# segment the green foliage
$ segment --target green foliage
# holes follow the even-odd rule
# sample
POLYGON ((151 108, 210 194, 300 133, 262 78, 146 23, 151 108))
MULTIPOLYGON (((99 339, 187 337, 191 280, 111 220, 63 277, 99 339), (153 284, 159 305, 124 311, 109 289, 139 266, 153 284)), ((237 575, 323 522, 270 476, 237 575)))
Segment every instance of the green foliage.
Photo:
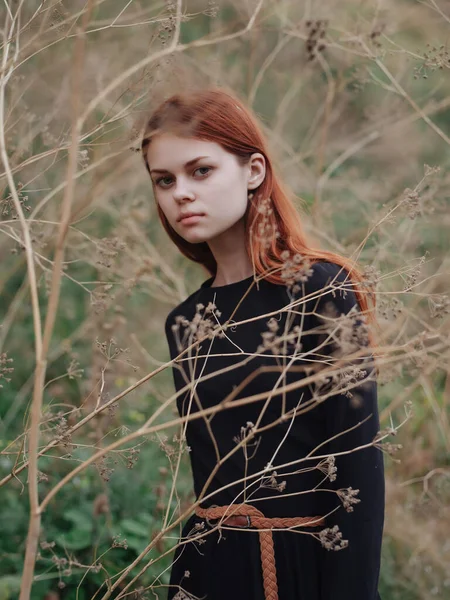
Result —
MULTIPOLYGON (((398 368, 395 351, 391 364, 383 365, 384 384, 379 386, 379 406, 385 417, 382 427, 395 425, 404 418, 404 405, 395 402, 408 389, 415 416, 397 436, 404 447, 401 462, 386 460, 391 517, 385 530, 380 585, 382 600, 426 600, 447 594, 449 577, 440 563, 448 562, 448 530, 439 512, 449 501, 448 479, 436 476, 449 467, 448 355, 423 347, 423 360, 408 358, 415 347, 410 341, 421 327, 432 334, 427 343, 445 338, 446 316, 431 318, 427 298, 448 292, 448 134, 450 122, 446 17, 428 3, 398 0, 396 10, 354 0, 330 6, 322 51, 310 51, 311 29, 304 21, 310 4, 296 1, 265 2, 250 31, 243 36, 254 2, 182 0, 181 44, 230 35, 226 41, 187 49, 149 63, 131 76, 121 77, 131 65, 168 47, 174 36, 176 1, 125 3, 120 0, 93 3, 78 98, 81 114, 98 93, 103 97, 83 123, 57 315, 48 353, 40 432, 40 449, 56 438, 60 441, 38 460, 40 502, 62 478, 98 450, 143 426, 173 393, 172 375, 167 370, 135 389, 68 437, 68 429, 169 359, 162 325, 168 312, 207 277, 205 271, 178 252, 161 226, 141 155, 129 152, 132 127, 166 93, 210 82, 232 87, 244 100, 255 90, 253 106, 288 185, 304 201, 305 221, 318 214, 312 228, 322 247, 351 256, 362 243, 361 263, 380 269, 377 304, 382 328, 407 358, 398 368), (423 180, 425 164, 441 166, 441 174, 423 180), (406 188, 417 191, 410 205, 401 204, 406 188), (423 477, 435 468, 436 472, 425 494, 423 477), (102 92, 117 78, 119 82, 105 97, 102 92), (276 48, 285 35, 290 37, 280 53, 276 48), (399 203, 391 218, 382 219, 399 203), (408 289, 409 278, 420 283, 408 289), (428 260, 416 269, 420 256, 428 260)), ((187 453, 182 454, 179 471, 173 430, 138 437, 80 472, 63 487, 44 510, 31 600, 42 600, 50 590, 65 600, 89 600, 132 563, 161 530, 166 514, 177 515, 193 495, 187 453), (170 501, 171 477, 177 471, 176 491, 170 501)), ((3 126, 8 164, 25 215, 29 220, 42 326, 49 308, 49 288, 62 205, 68 182, 68 150, 72 143, 74 58, 84 3, 54 2, 50 8, 35 0, 20 3, 4 0, 13 14, 20 7, 20 35, 8 38, 10 78, 5 82, 3 126)), ((36 365, 35 334, 23 233, 11 199, 12 182, 1 173, 0 206, 0 367, 15 369, 0 378, 0 478, 29 458, 28 428, 36 365)), ((18 599, 29 522, 28 469, 23 469, 0 489, 0 600, 18 599)), ((149 561, 153 561, 137 585, 167 584, 173 548, 181 528, 177 525, 128 576, 127 582, 149 561)), ((176 417, 174 402, 154 421, 161 424, 176 417)))
MULTIPOLYGON (((68 600, 78 600, 83 597, 90 598, 103 583, 106 577, 112 577, 130 564, 146 547, 162 527, 163 513, 157 505, 156 488, 165 485, 165 468, 166 460, 152 443, 141 454, 138 462, 131 472, 119 466, 111 476, 106 489, 95 469, 85 471, 59 493, 43 516, 39 551, 40 557, 36 564, 35 575, 36 582, 35 597, 42 597, 48 591, 58 589, 58 580, 63 582, 62 597, 68 600), (158 474, 161 466, 163 475, 158 474)), ((19 503, 15 488, 9 488, 3 497, 2 510, 0 514, 0 598, 11 600, 16 598, 20 578, 17 574, 21 569, 26 535, 28 503, 26 496, 20 496, 19 503)), ((159 578, 162 583, 168 583, 168 570, 172 556, 170 552, 166 557, 156 561, 139 580, 139 585, 149 585, 164 569, 166 574, 159 578)), ((164 539, 146 558, 154 560, 174 545, 174 540, 164 539)), ((42 495, 50 489, 51 480, 41 485, 42 495)), ((139 573, 139 567, 130 572, 130 578, 139 573)), ((172 511, 176 509, 175 499, 170 507, 172 511)), ((186 472, 186 494, 189 488, 186 472)))

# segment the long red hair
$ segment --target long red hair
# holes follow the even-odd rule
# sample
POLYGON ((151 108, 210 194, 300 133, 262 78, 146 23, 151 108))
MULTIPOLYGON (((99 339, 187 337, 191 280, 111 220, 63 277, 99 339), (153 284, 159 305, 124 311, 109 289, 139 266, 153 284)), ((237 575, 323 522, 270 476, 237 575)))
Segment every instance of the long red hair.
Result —
MULTIPOLYGON (((285 284, 280 271, 285 262, 281 255, 287 251, 292 255, 299 254, 313 263, 322 260, 333 262, 348 271, 360 309, 366 316, 366 323, 377 326, 375 311, 375 297, 354 261, 333 252, 312 247, 307 240, 300 216, 287 191, 274 170, 267 143, 255 116, 233 93, 219 88, 210 88, 202 90, 190 91, 176 94, 167 99, 155 110, 146 124, 141 145, 141 150, 148 172, 147 150, 152 138, 159 133, 170 132, 220 144, 227 151, 237 156, 241 164, 245 164, 253 153, 259 152, 266 158, 266 178, 255 192, 245 215, 246 248, 257 273, 269 281, 278 284, 285 284), (273 235, 269 244, 254 233, 260 225, 279 232, 277 236, 273 235), (266 199, 270 199, 271 212, 261 211, 261 203, 266 199), (369 297, 374 308, 369 309, 369 297)), ((217 264, 206 242, 193 244, 181 237, 170 225, 159 205, 157 209, 163 226, 174 243, 187 258, 201 264, 212 277, 216 274, 217 264)), ((369 329, 370 344, 374 345, 373 332, 369 329)))

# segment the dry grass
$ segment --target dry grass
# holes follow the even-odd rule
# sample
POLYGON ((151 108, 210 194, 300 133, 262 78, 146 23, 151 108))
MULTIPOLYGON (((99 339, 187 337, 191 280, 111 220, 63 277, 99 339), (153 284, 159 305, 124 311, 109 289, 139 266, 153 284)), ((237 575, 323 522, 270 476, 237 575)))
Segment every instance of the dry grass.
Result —
MULTIPOLYGON (((449 452, 450 448, 449 305, 449 137, 450 101, 448 33, 450 10, 438 0, 342 3, 287 0, 276 2, 224 0, 146 3, 93 0, 89 2, 4 0, 1 13, 3 54, 0 81, 0 151, 2 156, 0 226, 1 272, 0 383, 13 402, 0 401, 3 486, 26 486, 31 504, 29 534, 20 599, 29 599, 38 548, 41 514, 64 485, 93 463, 105 482, 111 474, 105 458, 118 453, 131 469, 138 459, 139 445, 153 438, 170 461, 165 499, 160 501, 162 528, 149 545, 155 548, 191 508, 190 498, 177 490, 186 457, 184 436, 172 436, 177 425, 162 324, 167 313, 206 277, 197 267, 183 262, 159 225, 147 173, 137 150, 144 117, 161 99, 179 87, 217 83, 231 86, 247 99, 262 120, 283 177, 296 193, 311 236, 323 247, 358 259, 376 290, 379 321, 383 331, 379 398, 384 438, 395 433, 402 450, 387 446, 387 502, 385 535, 397 550, 396 580, 410 583, 420 599, 450 595, 449 452), (71 469, 39 494, 47 475, 38 468, 38 456, 70 449, 75 442, 92 449, 89 460, 71 463, 71 469), (132 432, 124 424, 124 403, 143 418, 132 432), (175 517, 170 511, 170 499, 180 506, 175 517), (414 413, 404 423, 406 401, 414 413), (151 414, 145 401, 149 394, 154 401, 151 414)), ((265 342, 279 349, 281 341, 274 332, 265 342)), ((147 569, 146 552, 135 564, 147 569)), ((114 580, 113 591, 127 575, 114 580)))

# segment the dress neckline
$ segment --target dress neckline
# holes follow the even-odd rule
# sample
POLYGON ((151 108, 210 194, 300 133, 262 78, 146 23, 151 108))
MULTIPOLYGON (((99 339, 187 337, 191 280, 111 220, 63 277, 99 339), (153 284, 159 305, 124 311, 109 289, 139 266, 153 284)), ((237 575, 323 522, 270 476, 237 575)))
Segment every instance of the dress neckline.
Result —
POLYGON ((254 274, 244 279, 238 281, 223 285, 219 286, 211 286, 216 276, 213 276, 208 279, 202 284, 200 289, 210 289, 211 291, 215 291, 229 289, 234 289, 247 283, 249 284, 254 278, 254 274))

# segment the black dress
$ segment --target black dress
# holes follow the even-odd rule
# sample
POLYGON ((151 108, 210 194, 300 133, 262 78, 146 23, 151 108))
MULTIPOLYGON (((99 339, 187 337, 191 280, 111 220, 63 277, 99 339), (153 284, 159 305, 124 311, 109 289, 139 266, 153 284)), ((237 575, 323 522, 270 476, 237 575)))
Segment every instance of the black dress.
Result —
MULTIPOLYGON (((383 452, 374 446, 335 457, 336 477, 327 476, 326 456, 352 449, 371 442, 379 430, 376 382, 369 353, 364 367, 372 380, 361 381, 351 394, 335 393, 309 411, 297 414, 313 395, 321 395, 337 383, 324 383, 321 388, 307 385, 272 398, 226 409, 208 418, 199 418, 188 423, 186 434, 196 497, 200 495, 217 462, 235 448, 242 435, 258 422, 265 430, 221 464, 203 495, 202 507, 246 502, 252 504, 269 517, 323 516, 338 507, 326 520, 326 527, 338 526, 349 546, 337 551, 325 548, 318 536, 325 526, 273 532, 279 595, 279 600, 379 600, 378 585, 385 502, 383 452), (359 503, 346 510, 344 498, 335 492, 349 487, 358 490, 359 503), (272 465, 262 479, 251 475, 263 470, 268 464, 272 465), (363 424, 329 441, 334 436, 365 420, 363 424), (309 459, 290 466, 281 466, 309 455, 309 459), (246 476, 248 483, 233 483, 246 476), (287 419, 279 419, 283 413, 289 414, 287 419)), ((327 285, 340 272, 340 266, 327 262, 314 263, 307 281, 293 294, 289 287, 264 281, 253 285, 231 321, 238 322, 270 312, 274 315, 227 328, 225 336, 204 340, 197 351, 185 356, 173 370, 175 387, 178 391, 190 381, 207 377, 195 387, 196 396, 184 391, 177 399, 178 410, 181 416, 217 405, 260 366, 282 366, 297 356, 280 380, 281 368, 258 374, 236 396, 236 400, 298 381, 308 375, 298 367, 315 366, 336 356, 336 344, 321 344, 326 338, 323 325, 331 320, 322 317, 331 302, 337 311, 334 318, 357 308, 356 298, 347 280, 346 291, 332 291, 327 285), (270 346, 273 334, 281 335, 286 329, 291 332, 301 331, 300 348, 296 343, 298 334, 287 342, 287 354, 270 346), (290 310, 284 309, 290 302, 315 292, 310 300, 290 310), (233 364, 232 371, 220 372, 233 364)), ((258 530, 234 528, 219 531, 194 513, 184 525, 179 546, 174 555, 168 599, 202 598, 208 600, 264 600, 258 530), (190 541, 200 532, 206 533, 202 541, 190 541)), ((167 316, 166 333, 172 359, 186 346, 186 333, 199 328, 200 337, 210 323, 225 322, 253 282, 251 278, 220 287, 211 287, 212 277, 167 316), (214 317, 211 312, 211 301, 220 314, 214 317)), ((334 284, 344 282, 347 274, 342 270, 334 284)), ((351 341, 347 330, 345 340, 351 341)))

